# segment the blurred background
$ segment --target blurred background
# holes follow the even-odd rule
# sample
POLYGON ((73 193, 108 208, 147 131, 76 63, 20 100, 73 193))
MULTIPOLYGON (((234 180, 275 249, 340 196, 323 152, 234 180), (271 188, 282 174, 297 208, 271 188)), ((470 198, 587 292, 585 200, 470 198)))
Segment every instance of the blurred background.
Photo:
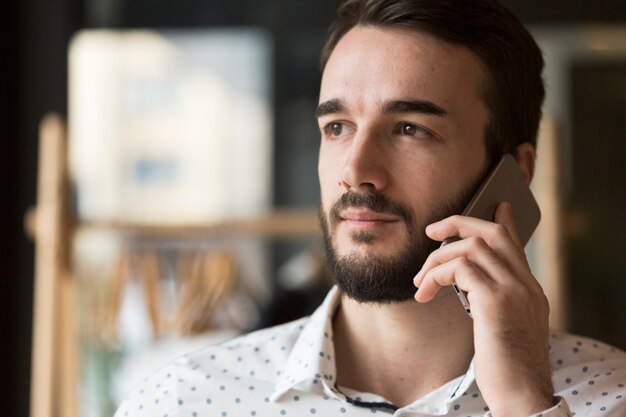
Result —
MULTIPOLYGON (((318 53, 338 2, 329 0, 157 0, 3 0, 0 11, 0 315, 0 412, 5 416, 29 416, 33 349, 48 360, 63 352, 63 367, 76 377, 53 374, 60 385, 77 385, 54 403, 68 415, 109 416, 122 392, 141 374, 178 353, 244 331, 289 320, 313 309, 328 285, 320 258, 315 216, 318 196, 316 165, 319 136, 314 116, 319 80, 318 53), (62 250, 65 282, 58 287, 36 287, 35 244, 26 232, 25 215, 41 197, 40 136, 63 137, 69 132, 63 164, 71 180, 64 192, 70 214, 55 231, 72 244, 62 250), (41 303, 65 321, 50 328, 33 313, 41 303), (56 347, 33 343, 33 322, 39 321, 39 333, 56 347)), ((553 305, 552 325, 626 348, 626 66, 626 3, 620 0, 587 2, 506 0, 506 4, 532 29, 546 54, 549 93, 539 152, 540 164, 534 186, 544 214, 543 222, 527 251, 553 305)), ((42 220, 30 218, 31 235, 41 238, 42 220)), ((48 148, 44 156, 54 162, 55 148, 48 148)))

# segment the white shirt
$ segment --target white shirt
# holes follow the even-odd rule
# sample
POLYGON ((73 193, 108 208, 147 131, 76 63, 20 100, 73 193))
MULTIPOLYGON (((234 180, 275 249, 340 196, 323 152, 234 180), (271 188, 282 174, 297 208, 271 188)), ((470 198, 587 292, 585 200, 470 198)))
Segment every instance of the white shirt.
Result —
MULTIPOLYGON (((336 386, 336 369, 334 358, 332 318, 341 300, 339 290, 333 288, 324 302, 312 316, 283 325, 259 331, 188 354, 168 364, 134 390, 122 403, 114 417, 232 417, 310 416, 367 416, 374 414, 401 416, 437 416, 468 417, 489 416, 488 409, 475 382, 473 366, 466 373, 405 407, 397 408, 376 394, 357 392, 336 386)), ((557 406, 534 416, 539 417, 585 417, 626 417, 626 353, 605 344, 586 338, 556 332, 551 334, 551 357, 555 395, 561 398, 557 406)))

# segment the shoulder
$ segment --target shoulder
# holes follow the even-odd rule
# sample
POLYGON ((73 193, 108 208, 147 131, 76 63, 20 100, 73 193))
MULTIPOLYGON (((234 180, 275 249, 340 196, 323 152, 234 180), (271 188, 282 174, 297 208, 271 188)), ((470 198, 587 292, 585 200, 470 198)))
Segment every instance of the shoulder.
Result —
POLYGON ((551 349, 550 353, 553 370, 553 382, 557 395, 565 398, 571 410, 580 416, 593 416, 600 415, 617 416, 626 411, 626 352, 605 343, 586 337, 559 332, 552 332, 551 337, 551 349))
MULTIPOLYGON (((233 372, 241 374, 252 369, 259 369, 255 374, 260 378, 264 376, 263 369, 275 369, 283 366, 300 334, 310 318, 306 317, 289 323, 252 332, 221 343, 208 346, 180 357, 171 364, 172 368, 180 371, 187 370, 194 370, 202 372, 218 371, 222 373, 233 372)), ((265 378, 274 379, 271 375, 265 378)))
POLYGON ((293 346, 309 318, 307 317, 285 324, 249 333, 224 342, 214 344, 179 357, 163 366, 159 371, 147 378, 130 392, 120 406, 115 417, 132 416, 149 416, 162 411, 178 409, 186 404, 183 392, 196 392, 219 389, 225 385, 234 386, 256 383, 273 387, 276 379, 288 358, 293 346))
POLYGON ((600 362, 617 360, 622 361, 626 360, 626 352, 603 342, 590 338, 557 331, 552 331, 550 337, 550 352, 553 370, 558 370, 565 367, 578 365, 589 362, 600 362))

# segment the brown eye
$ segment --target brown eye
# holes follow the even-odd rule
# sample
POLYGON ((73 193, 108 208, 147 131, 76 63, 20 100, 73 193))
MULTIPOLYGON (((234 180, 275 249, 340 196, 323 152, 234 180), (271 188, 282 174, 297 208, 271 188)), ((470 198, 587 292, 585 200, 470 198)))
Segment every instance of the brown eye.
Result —
POLYGON ((397 132, 401 135, 405 137, 414 138, 416 139, 421 138, 428 138, 433 137, 433 134, 427 129, 419 125, 406 122, 402 122, 398 127, 397 132))
POLYGON ((413 136, 417 134, 418 132, 417 126, 411 124, 405 123, 402 127, 402 134, 408 136, 413 136))
POLYGON ((339 121, 333 121, 324 125, 321 129, 323 136, 324 137, 331 140, 339 140, 347 137, 354 133, 354 128, 349 122, 339 121))
POLYGON ((333 123, 329 125, 329 129, 330 133, 334 136, 340 136, 342 133, 343 129, 343 125, 340 123, 333 123))

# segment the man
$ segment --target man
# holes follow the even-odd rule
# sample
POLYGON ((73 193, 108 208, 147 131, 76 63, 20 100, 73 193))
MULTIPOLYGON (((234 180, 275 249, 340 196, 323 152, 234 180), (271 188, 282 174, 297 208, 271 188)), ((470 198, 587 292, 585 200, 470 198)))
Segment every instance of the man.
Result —
POLYGON ((309 318, 262 331, 193 353, 173 362, 131 394, 116 416, 200 416, 365 415, 380 413, 401 416, 626 416, 626 353, 588 339, 548 331, 548 302, 529 269, 507 202, 498 206, 494 223, 456 215, 461 211, 486 173, 506 153, 513 153, 527 181, 533 177, 535 141, 544 91, 541 78, 543 63, 539 49, 521 23, 494 0, 348 0, 341 7, 322 54, 323 74, 317 115, 321 132, 319 174, 321 189, 321 219, 330 269, 337 284, 320 308, 309 318), (473 320, 466 315, 450 285, 454 284, 466 293, 472 308, 473 320), (462 239, 438 249, 440 242, 453 235, 462 239))

